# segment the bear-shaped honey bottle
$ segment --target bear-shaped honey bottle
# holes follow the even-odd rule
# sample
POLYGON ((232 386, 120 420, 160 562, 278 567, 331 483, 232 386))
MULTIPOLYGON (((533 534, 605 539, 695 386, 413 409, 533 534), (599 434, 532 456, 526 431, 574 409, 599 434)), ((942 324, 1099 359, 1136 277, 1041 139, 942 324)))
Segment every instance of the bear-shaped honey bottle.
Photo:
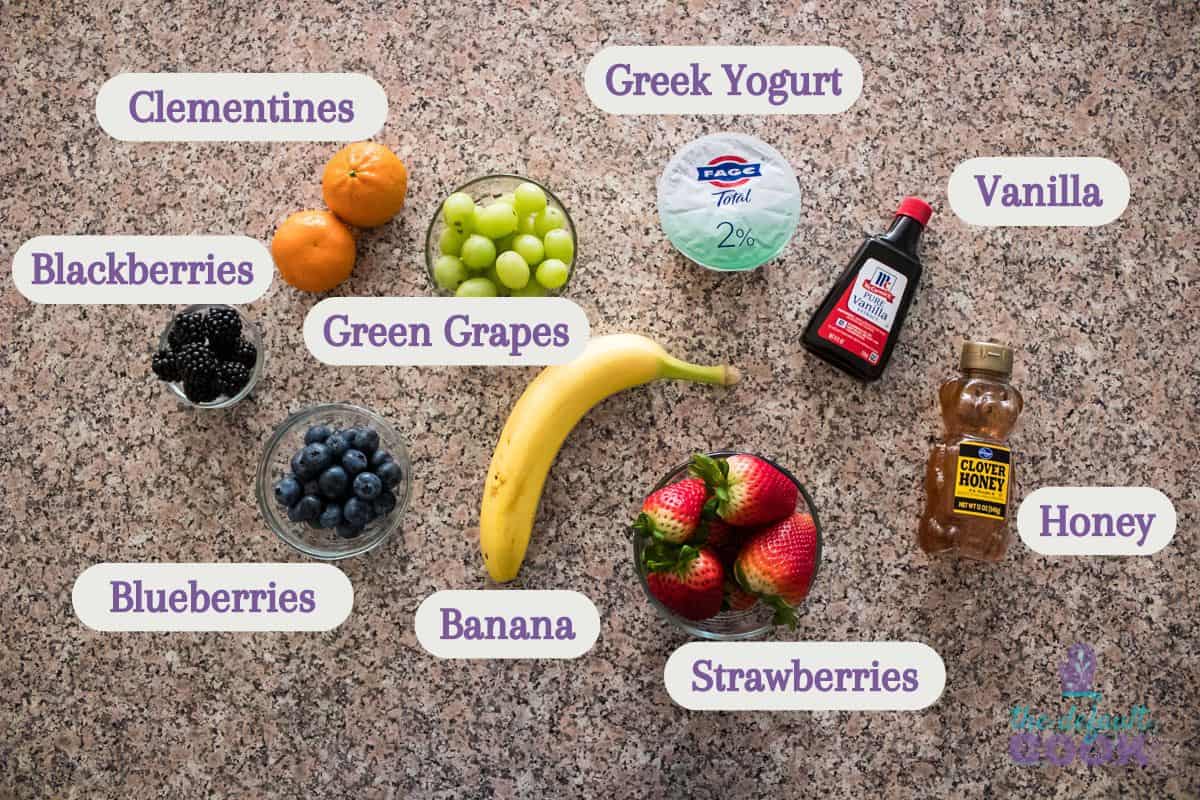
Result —
POLYGON ((928 554, 954 554, 978 560, 1000 561, 1010 542, 1009 512, 1014 463, 1007 439, 1023 407, 1022 394, 1009 382, 1014 354, 1008 346, 985 342, 965 342, 961 348, 961 375, 943 383, 938 391, 944 427, 944 437, 931 449, 926 472, 927 503, 918 528, 918 544, 928 554))

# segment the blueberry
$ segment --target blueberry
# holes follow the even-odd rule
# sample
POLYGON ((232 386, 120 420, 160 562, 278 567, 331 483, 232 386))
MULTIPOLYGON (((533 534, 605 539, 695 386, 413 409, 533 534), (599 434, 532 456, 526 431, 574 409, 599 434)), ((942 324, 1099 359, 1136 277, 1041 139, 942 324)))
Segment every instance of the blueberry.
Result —
POLYGON ((319 471, 311 469, 311 467, 303 462, 302 457, 302 451, 296 453, 291 460, 290 465, 293 473, 298 480, 304 481, 317 475, 319 471))
POLYGON ((365 500, 372 500, 379 496, 383 488, 382 482, 378 475, 372 472, 363 472, 356 476, 353 486, 355 495, 365 500))
POLYGON ((334 465, 322 472, 318 480, 320 493, 331 499, 340 499, 348 493, 350 482, 347 472, 340 466, 334 465))
POLYGON ((377 468, 386 463, 390 463, 394 460, 391 454, 386 451, 377 449, 370 459, 371 468, 377 468))
POLYGON ((343 521, 342 506, 337 503, 328 503, 320 514, 319 519, 320 527, 324 529, 333 528, 341 525, 343 521))
POLYGON ((383 491, 378 497, 374 499, 372 504, 374 513, 378 516, 384 516, 388 514, 395 508, 397 501, 394 495, 388 491, 383 491))
POLYGON ((396 462, 390 461, 376 469, 376 473, 383 483, 388 488, 392 488, 399 484, 403 477, 403 470, 396 462))
POLYGON ((334 460, 339 460, 349 448, 350 444, 344 433, 336 433, 328 437, 324 443, 334 460))
POLYGON ((276 483, 274 487, 274 493, 277 503, 285 508, 293 505, 298 501, 302 494, 301 485, 297 479, 289 475, 276 483))
POLYGON ((297 503, 288 510, 288 516, 290 520, 299 522, 310 520, 316 517, 321 513, 322 505, 321 501, 317 496, 307 495, 300 499, 297 503))
POLYGON ((303 485, 303 494, 306 495, 321 496, 321 490, 318 481, 309 479, 303 485))
POLYGON ((373 429, 370 428, 358 429, 351 441, 353 447, 358 450, 369 456, 375 452, 379 446, 380 440, 379 434, 373 429))
POLYGON ((350 525, 361 527, 366 525, 372 517, 372 511, 371 504, 357 497, 352 497, 347 501, 343 507, 343 515, 346 523, 350 525))
POLYGON ((330 427, 323 425, 318 425, 309 428, 304 437, 305 444, 320 443, 325 442, 331 434, 330 427))
POLYGON ((346 472, 351 475, 355 475, 366 469, 368 465, 368 461, 367 456, 360 451, 355 449, 350 449, 342 456, 341 463, 346 472))
POLYGON ((348 539, 357 537, 363 532, 363 526, 355 526, 344 523, 336 526, 336 532, 339 537, 348 539))
POLYGON ((354 447, 353 443, 355 435, 359 432, 359 428, 355 427, 351 427, 340 431, 340 434, 350 447, 354 447))
POLYGON ((314 475, 318 474, 330 464, 332 460, 331 454, 326 446, 322 443, 313 443, 305 446, 301 452, 300 457, 301 463, 307 468, 311 470, 314 475))

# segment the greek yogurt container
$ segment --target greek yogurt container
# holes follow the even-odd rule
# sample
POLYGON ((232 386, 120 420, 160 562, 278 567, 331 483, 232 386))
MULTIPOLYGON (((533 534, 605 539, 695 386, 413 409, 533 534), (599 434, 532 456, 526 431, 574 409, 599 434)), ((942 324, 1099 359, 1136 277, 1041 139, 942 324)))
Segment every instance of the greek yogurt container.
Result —
POLYGON ((733 133, 718 133, 699 138, 682 147, 667 165, 658 183, 657 202, 662 228, 674 247, 697 264, 718 271, 744 271, 753 269, 778 256, 793 236, 799 220, 801 200, 799 184, 789 163, 773 147, 752 136, 733 133))

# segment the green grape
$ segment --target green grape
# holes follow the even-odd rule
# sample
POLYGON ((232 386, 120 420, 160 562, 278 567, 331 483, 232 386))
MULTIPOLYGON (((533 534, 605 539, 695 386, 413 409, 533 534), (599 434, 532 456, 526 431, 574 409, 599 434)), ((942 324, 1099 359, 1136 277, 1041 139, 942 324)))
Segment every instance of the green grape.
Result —
POLYGON ((512 290, 512 297, 545 297, 548 293, 547 289, 535 280, 531 280, 522 288, 512 290))
POLYGON ((539 236, 544 237, 548 231, 555 229, 562 228, 565 223, 565 217, 562 211, 553 207, 547 207, 538 213, 535 222, 535 233, 539 236))
POLYGON ((563 261, 555 258, 547 258, 536 269, 536 280, 544 287, 551 290, 559 288, 565 284, 569 276, 569 268, 563 261))
POLYGON ((447 224, 460 232, 471 231, 476 209, 473 199, 466 192, 456 192, 447 197, 443 204, 443 216, 447 224))
POLYGON ((536 233, 536 213, 530 213, 528 214, 519 214, 519 218, 517 234, 527 234, 532 235, 536 233))
POLYGON ((520 254, 523 259, 531 266, 540 263, 545 255, 544 247, 542 241, 535 235, 523 234, 515 237, 512 242, 511 249, 520 254))
POLYGON ((464 281, 458 288, 456 292, 456 296, 461 297, 497 297, 497 287, 492 281, 485 277, 475 277, 464 281))
POLYGON ((500 278, 495 265, 484 272, 484 277, 494 284, 497 290, 497 296, 505 297, 510 295, 510 289, 504 285, 500 278))
POLYGON ((477 271, 483 270, 492 265, 496 257, 496 251, 494 243, 488 237, 477 234, 472 234, 464 242, 461 252, 461 259, 468 268, 477 271))
POLYGON ((475 218, 475 230, 492 239, 498 239, 508 235, 516 230, 518 222, 517 214, 511 205, 499 202, 495 202, 477 211, 475 218))
POLYGON ((452 255, 442 255, 434 263, 433 272, 435 281, 440 288, 449 291, 454 291, 467 277, 466 268, 460 259, 452 255))
POLYGON ((514 233, 503 237, 499 238, 494 241, 498 254, 508 250, 512 250, 516 234, 514 233))
POLYGON ((539 212, 547 207, 547 199, 543 190, 535 184, 528 182, 523 182, 515 189, 515 207, 518 213, 522 215, 539 212))
POLYGON ((497 202, 515 207, 515 195, 512 191, 501 195, 497 198, 497 202))
POLYGON ((458 255, 466 238, 466 234, 458 232, 452 227, 448 226, 443 229, 439 239, 439 249, 442 254, 451 255, 458 255))
POLYGON ((560 260, 569 263, 573 260, 574 253, 574 244, 569 232, 563 229, 554 229, 549 231, 544 235, 543 242, 546 257, 560 260))
POLYGON ((520 254, 511 250, 498 255, 496 262, 496 270, 502 284, 512 289, 519 289, 528 284, 530 276, 530 269, 528 264, 520 254))

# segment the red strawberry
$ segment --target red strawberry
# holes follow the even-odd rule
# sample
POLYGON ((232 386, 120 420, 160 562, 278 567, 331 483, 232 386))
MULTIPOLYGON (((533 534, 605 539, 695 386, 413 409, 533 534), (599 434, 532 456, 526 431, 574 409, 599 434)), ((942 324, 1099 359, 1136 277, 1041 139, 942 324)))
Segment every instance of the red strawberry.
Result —
POLYGON ((701 523, 699 528, 698 539, 706 546, 715 551, 722 562, 728 568, 732 565, 744 536, 742 531, 717 518, 706 518, 701 523), (699 539, 700 535, 705 538, 699 539))
POLYGON ((697 453, 691 460, 691 473, 704 480, 717 499, 716 513, 723 521, 736 526, 758 526, 781 520, 795 511, 799 493, 797 486, 779 470, 764 460, 755 456, 742 454, 716 459, 697 453))
MULTIPOLYGON (((646 578, 650 593, 672 611, 690 620, 702 620, 714 616, 720 612, 724 595, 723 586, 725 571, 716 555, 709 549, 684 546, 675 565, 665 570, 649 572, 646 578)), ((647 563, 647 568, 652 569, 652 563, 647 563)))
POLYGON ((644 502, 633 528, 644 534, 659 540, 676 544, 688 541, 695 533, 700 522, 705 503, 708 497, 707 488, 703 480, 692 477, 669 485, 652 493, 644 502))
POLYGON ((758 601, 757 596, 742 589, 731 577, 727 576, 724 582, 723 590, 724 594, 722 606, 723 610, 741 611, 753 607, 758 601))
POLYGON ((753 534, 743 547, 734 565, 734 576, 741 586, 776 609, 775 622, 795 627, 796 617, 793 607, 806 597, 816 564, 817 552, 817 533, 814 521, 810 515, 796 513, 753 534))

